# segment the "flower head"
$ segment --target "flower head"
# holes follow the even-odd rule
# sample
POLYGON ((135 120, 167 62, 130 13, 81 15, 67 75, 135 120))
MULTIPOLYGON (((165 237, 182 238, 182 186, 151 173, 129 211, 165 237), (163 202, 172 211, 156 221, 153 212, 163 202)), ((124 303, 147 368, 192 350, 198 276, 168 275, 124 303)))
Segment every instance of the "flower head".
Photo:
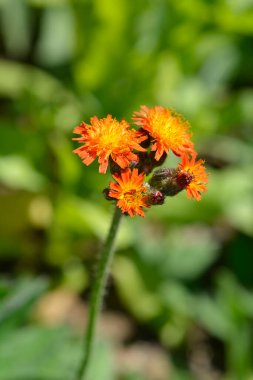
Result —
POLYGON ((132 170, 128 168, 120 174, 114 174, 113 177, 117 183, 113 182, 110 182, 109 197, 117 199, 117 205, 123 213, 128 213, 131 217, 137 214, 144 217, 143 207, 150 207, 146 202, 147 198, 147 188, 143 184, 145 174, 141 173, 139 174, 136 168, 132 170))
POLYGON ((154 157, 158 161, 164 153, 168 154, 171 149, 176 156, 181 156, 186 152, 193 154, 194 152, 194 146, 190 139, 191 135, 188 130, 190 125, 182 118, 182 116, 167 108, 159 106, 156 106, 149 109, 147 106, 141 106, 141 110, 135 113, 133 117, 135 124, 141 126, 144 130, 148 132, 152 139, 151 150, 156 152, 154 157))
POLYGON ((207 174, 205 170, 205 166, 203 165, 204 161, 201 159, 195 162, 197 153, 195 153, 190 160, 189 156, 185 153, 182 157, 182 161, 179 165, 177 170, 176 179, 179 185, 183 185, 186 190, 187 196, 189 198, 194 198, 197 200, 201 200, 201 192, 207 191, 205 184, 208 184, 208 179, 207 174))
POLYGON ((74 139, 84 144, 73 151, 76 154, 81 158, 86 165, 90 165, 98 156, 99 168, 99 172, 105 174, 108 166, 109 158, 110 158, 123 169, 130 165, 130 161, 138 161, 138 155, 132 152, 135 149, 141 151, 146 151, 139 144, 147 138, 146 136, 139 132, 134 130, 130 130, 129 125, 125 120, 119 122, 109 114, 106 118, 99 119, 95 116, 90 119, 91 124, 82 123, 74 129, 74 134, 79 134, 82 136, 74 139))

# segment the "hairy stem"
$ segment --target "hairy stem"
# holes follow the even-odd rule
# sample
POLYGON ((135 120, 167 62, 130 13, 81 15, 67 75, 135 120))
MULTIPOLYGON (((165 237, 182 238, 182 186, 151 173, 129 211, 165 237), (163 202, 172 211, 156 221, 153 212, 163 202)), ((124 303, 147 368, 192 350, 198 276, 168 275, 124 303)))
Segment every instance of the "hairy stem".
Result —
POLYGON ((122 214, 119 208, 116 207, 108 235, 101 252, 101 255, 99 259, 97 271, 95 280, 93 284, 91 292, 90 307, 89 312, 87 329, 86 333, 83 357, 81 361, 76 380, 86 380, 87 372, 92 353, 95 337, 96 326, 98 317, 101 309, 104 293, 104 291, 109 273, 109 270, 113 255, 114 251, 114 244, 116 236, 119 226, 122 214))

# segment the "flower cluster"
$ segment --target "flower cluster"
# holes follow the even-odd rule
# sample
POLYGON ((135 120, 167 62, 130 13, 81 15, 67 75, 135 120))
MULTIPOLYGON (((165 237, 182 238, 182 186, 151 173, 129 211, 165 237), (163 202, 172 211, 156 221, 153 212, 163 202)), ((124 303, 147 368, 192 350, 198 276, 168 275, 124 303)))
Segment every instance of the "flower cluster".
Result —
POLYGON ((143 208, 148 208, 153 205, 159 205, 163 204, 166 196, 173 196, 185 189, 188 198, 201 199, 201 193, 207 191, 206 185, 208 181, 203 159, 196 160, 197 156, 191 136, 189 123, 180 115, 168 108, 157 106, 150 108, 142 106, 139 111, 133 114, 133 122, 139 129, 132 128, 126 120, 118 121, 110 115, 100 120, 95 116, 90 119, 90 124, 83 122, 74 129, 74 133, 81 136, 73 139, 79 141, 82 145, 73 151, 81 158, 85 165, 89 165, 98 157, 99 173, 106 173, 109 166, 114 181, 111 181, 108 188, 103 191, 107 200, 115 200, 117 205, 124 214, 144 216, 143 208), (155 170, 149 182, 145 182, 145 177, 152 172, 154 168, 162 165, 170 151, 181 159, 177 168, 163 168, 155 170))

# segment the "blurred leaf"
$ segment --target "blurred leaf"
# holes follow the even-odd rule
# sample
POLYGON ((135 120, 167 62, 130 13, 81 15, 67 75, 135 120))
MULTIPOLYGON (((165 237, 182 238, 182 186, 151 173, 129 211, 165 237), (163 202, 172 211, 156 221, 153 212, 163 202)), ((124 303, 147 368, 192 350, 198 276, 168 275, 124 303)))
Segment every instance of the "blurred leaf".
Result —
POLYGON ((218 6, 216 9, 216 19, 218 23, 225 31, 230 32, 235 32, 239 33, 252 35, 253 33, 253 26, 252 24, 253 12, 250 8, 248 12, 233 12, 225 3, 221 3, 219 8, 218 6))
POLYGON ((195 375, 191 375, 188 371, 185 370, 185 371, 178 369, 180 370, 175 370, 173 373, 174 379, 177 380, 194 380, 197 378, 193 376, 195 375))
MULTIPOLYGON (((214 157, 218 157, 226 163, 239 167, 248 165, 252 162, 253 158, 253 152, 252 147, 248 142, 229 136, 215 134, 215 138, 210 136, 207 141, 202 141, 203 150, 208 150, 210 155, 214 157)), ((212 181, 212 172, 209 180, 212 181)), ((242 174, 244 170, 242 167, 242 174)), ((230 170, 229 166, 227 169, 230 170)), ((245 116, 248 117, 248 115, 245 116)))
POLYGON ((4 36, 5 44, 8 51, 11 56, 16 58, 20 58, 25 56, 28 50, 30 42, 30 29, 28 11, 25 0, 9 0, 2 2, 1 10, 2 32, 4 36))
POLYGON ((152 268, 156 267, 156 271, 160 273, 163 278, 174 277, 184 279, 192 279, 202 274, 217 257, 219 246, 208 227, 204 225, 193 224, 184 226, 172 227, 165 233, 161 233, 158 240, 155 236, 150 235, 148 239, 145 237, 149 235, 149 230, 143 226, 138 235, 138 242, 140 254, 145 262, 143 265, 148 264, 148 260, 152 268))
MULTIPOLYGON (((253 90, 251 89, 245 89, 239 93, 239 98, 238 103, 239 101, 240 110, 246 123, 250 123, 252 126, 253 120, 253 115, 251 106, 253 101, 253 90)), ((250 133, 249 132, 249 136, 252 141, 252 137, 250 133)))
POLYGON ((34 6, 45 7, 53 7, 60 6, 68 4, 68 0, 26 0, 27 2, 34 6))
POLYGON ((126 32, 126 24, 129 8, 125 0, 118 1, 116 8, 113 0, 94 0, 94 19, 91 27, 93 29, 97 22, 97 27, 92 32, 92 44, 88 44, 88 49, 83 50, 82 57, 76 65, 75 74, 78 85, 92 90, 96 89, 113 71, 118 69, 117 64, 124 53, 124 39, 122 38, 126 32))
POLYGON ((170 307, 173 312, 186 316, 192 316, 193 312, 194 302, 194 298, 190 294, 185 287, 178 282, 168 281, 161 286, 159 292, 165 304, 170 307))
POLYGON ((39 327, 25 328, 12 334, 12 339, 1 342, 0 350, 1 354, 1 368, 2 374, 6 380, 11 379, 30 379, 34 378, 41 379, 61 379, 63 375, 69 377, 74 373, 77 356, 77 346, 73 344, 64 329, 47 329, 39 327), (11 366, 14 356, 16 362, 15 366, 11 366), (18 358, 16 358, 15 352, 19 353, 18 358))
MULTIPOLYGON (((74 337, 68 329, 63 327, 55 328, 48 328, 37 326, 32 327, 25 327, 10 334, 7 339, 1 339, 0 346, 0 358, 1 376, 6 380, 21 380, 36 379, 51 380, 70 379, 74 377, 79 363, 81 351, 81 342, 74 337), (12 365, 14 359, 15 366, 12 365)), ((108 380, 112 380, 112 371, 110 363, 108 349, 105 344, 101 343, 95 347, 96 363, 93 363, 90 372, 94 378, 108 380)))
POLYGON ((51 147, 55 154, 57 158, 58 162, 58 174, 62 183, 66 187, 74 190, 80 179, 81 174, 79 162, 74 154, 72 154, 72 149, 71 142, 62 136, 57 134, 56 138, 57 140, 57 144, 55 144, 55 138, 52 138, 50 142, 51 147))
POLYGON ((253 297, 251 293, 242 288, 237 282, 235 277, 231 274, 224 271, 220 273, 219 272, 218 281, 217 302, 220 304, 227 316, 227 320, 233 324, 233 330, 226 337, 228 348, 228 364, 233 373, 237 374, 238 378, 248 378, 251 366, 252 355, 251 355, 253 347, 251 337, 251 323, 247 320, 248 312, 251 317, 252 315, 253 297))
POLYGON ((196 320, 200 323, 213 335, 217 337, 222 340, 226 340, 231 334, 233 330, 233 324, 231 320, 227 319, 227 315, 217 302, 207 295, 203 295, 195 298, 195 302, 194 311, 196 320))
POLYGON ((46 183, 46 179, 34 169, 27 159, 21 156, 9 156, 5 157, 0 157, 0 181, 7 186, 14 189, 19 189, 31 191, 37 191, 41 190, 45 187, 46 183))
POLYGON ((216 197, 222 202, 224 209, 224 213, 226 216, 229 223, 235 227, 252 236, 253 234, 253 200, 252 195, 253 191, 253 187, 251 179, 253 173, 251 165, 246 167, 246 165, 242 168, 237 168, 239 169, 232 168, 221 176, 214 178, 219 181, 220 187, 216 197))
POLYGON ((123 375, 122 380, 146 380, 146 378, 140 374, 136 374, 130 373, 129 374, 123 375))
POLYGON ((36 49, 36 57, 38 61, 45 65, 51 65, 51 66, 64 63, 72 58, 74 47, 74 24, 73 15, 70 7, 64 6, 66 7, 48 7, 43 14, 43 21, 41 27, 42 28, 39 40, 36 49))
POLYGON ((187 229, 175 230, 170 233, 170 237, 166 239, 166 242, 164 248, 164 252, 167 253, 167 259, 165 256, 163 262, 168 269, 168 273, 177 277, 190 279, 201 275, 210 265, 216 259, 218 252, 218 244, 214 240, 209 231, 205 227, 197 226, 187 229))
POLYGON ((127 306, 136 316, 142 320, 144 320, 152 318, 158 314, 161 306, 156 296, 148 291, 145 287, 145 285, 142 280, 141 275, 137 271, 133 263, 128 259, 124 257, 116 257, 113 267, 113 272, 115 280, 117 285, 117 289, 119 293, 122 300, 127 306))
MULTIPOLYGON (((92 202, 81 198, 72 196, 73 195, 62 194, 62 198, 63 199, 59 198, 58 210, 56 215, 58 215, 58 222, 83 234, 87 228, 95 235, 101 239, 105 238, 108 227, 108 222, 110 219, 110 214, 104 210, 104 208, 98 204, 96 205, 92 202)), ((119 246, 131 243, 131 231, 125 223, 119 234, 118 242, 119 246)), ((112 215, 112 210, 110 210, 110 211, 112 215)))
MULTIPOLYGON (((55 123, 58 128, 70 130, 76 124, 80 122, 81 112, 81 106, 80 101, 75 97, 73 93, 68 90, 62 82, 51 75, 37 68, 28 65, 0 59, 0 95, 16 99, 18 97, 22 97, 26 93, 31 94, 34 98, 31 99, 37 98, 41 101, 46 102, 48 108, 50 105, 51 117, 55 116, 56 120, 55 123), (64 116, 65 114, 64 120, 61 112, 63 107, 65 109, 64 116), (52 105, 59 107, 61 109, 55 109, 52 105), (68 111, 66 115, 66 110, 68 111)), ((45 103, 40 109, 39 115, 45 111, 45 103)), ((53 127, 49 125, 46 127, 53 127)))
POLYGON ((8 293, 2 300, 0 307, 0 327, 2 332, 5 323, 8 324, 12 321, 19 322, 23 320, 32 303, 37 300, 40 295, 47 289, 48 285, 48 281, 44 278, 37 277, 36 279, 28 278, 25 277, 18 280, 10 289, 8 293))
POLYGON ((91 366, 88 374, 90 375, 90 379, 98 379, 111 380, 115 378, 114 375, 114 368, 111 353, 107 344, 103 342, 99 342, 95 345, 94 350, 93 362, 91 359, 91 366))
POLYGON ((246 319, 246 317, 253 317, 253 296, 252 292, 242 287, 238 282, 233 274, 223 270, 218 274, 217 278, 217 282, 219 291, 218 295, 219 301, 227 311, 233 320, 235 324, 238 324, 238 328, 241 323, 242 319, 246 319))
POLYGON ((164 307, 167 312, 163 312, 163 315, 165 322, 160 330, 161 339, 164 344, 169 347, 178 347, 182 342, 188 329, 189 325, 189 321, 193 316, 194 299, 184 286, 179 283, 168 280, 168 281, 161 286, 159 291, 159 295, 164 307))

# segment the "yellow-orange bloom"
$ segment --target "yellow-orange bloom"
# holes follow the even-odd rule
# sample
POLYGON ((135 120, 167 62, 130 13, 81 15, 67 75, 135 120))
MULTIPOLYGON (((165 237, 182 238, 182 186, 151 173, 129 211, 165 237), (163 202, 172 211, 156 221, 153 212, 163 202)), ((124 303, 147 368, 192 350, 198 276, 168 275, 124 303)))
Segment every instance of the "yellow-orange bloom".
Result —
POLYGON ((147 194, 147 190, 143 183, 145 174, 143 173, 138 174, 138 169, 134 168, 132 171, 128 168, 120 174, 113 175, 113 177, 118 183, 110 182, 110 189, 108 193, 109 197, 117 199, 117 205, 123 213, 128 213, 132 217, 137 214, 144 217, 143 207, 150 207, 146 202, 147 194))
POLYGON ((109 114, 106 118, 99 119, 95 116, 90 119, 91 124, 82 123, 74 129, 74 134, 79 134, 82 136, 74 139, 84 144, 73 151, 76 154, 81 158, 85 165, 90 165, 98 156, 99 168, 99 172, 105 174, 108 166, 109 158, 110 158, 123 169, 130 165, 130 161, 138 161, 138 156, 132 151, 135 149, 141 151, 146 151, 139 144, 147 138, 146 136, 134 130, 130 130, 129 125, 125 120, 119 122, 109 114))
POLYGON ((193 198, 199 201, 201 198, 201 192, 207 191, 205 184, 209 183, 208 182, 208 177, 205 169, 204 162, 201 158, 195 162, 197 154, 195 153, 190 160, 189 156, 185 153, 182 157, 182 162, 179 164, 176 177, 179 182, 181 177, 185 183, 185 187, 188 199, 193 198), (187 177, 187 183, 185 181, 187 177))
POLYGON ((156 151, 155 158, 158 161, 164 153, 168 154, 171 149, 175 155, 180 156, 187 152, 193 154, 194 152, 194 145, 190 139, 191 135, 189 132, 189 124, 182 117, 182 116, 167 108, 159 106, 155 106, 151 108, 142 105, 140 111, 134 113, 133 118, 136 125, 140 126, 149 133, 152 139, 151 151, 156 151))

